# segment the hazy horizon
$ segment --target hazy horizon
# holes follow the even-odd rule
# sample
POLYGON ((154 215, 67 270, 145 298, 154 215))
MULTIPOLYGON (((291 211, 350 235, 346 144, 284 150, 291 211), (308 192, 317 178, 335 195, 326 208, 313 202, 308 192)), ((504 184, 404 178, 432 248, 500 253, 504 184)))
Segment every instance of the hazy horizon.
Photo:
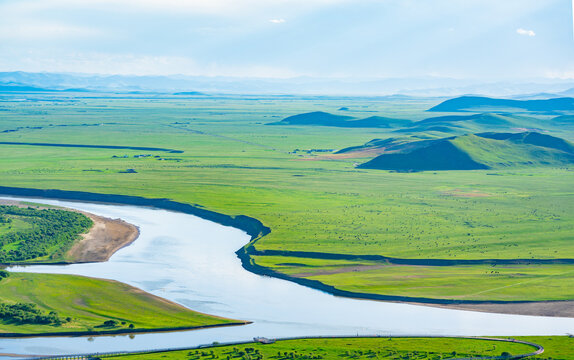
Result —
POLYGON ((90 0, 79 2, 68 0, 0 0, 0 12, 4 15, 0 30, 0 73, 12 71, 108 75, 229 77, 259 79, 320 79, 350 81, 406 79, 448 79, 472 83, 547 81, 557 83, 574 79, 574 47, 571 0, 506 0, 438 0, 431 3, 413 0, 361 1, 339 0, 279 0, 275 1, 185 0, 90 0))

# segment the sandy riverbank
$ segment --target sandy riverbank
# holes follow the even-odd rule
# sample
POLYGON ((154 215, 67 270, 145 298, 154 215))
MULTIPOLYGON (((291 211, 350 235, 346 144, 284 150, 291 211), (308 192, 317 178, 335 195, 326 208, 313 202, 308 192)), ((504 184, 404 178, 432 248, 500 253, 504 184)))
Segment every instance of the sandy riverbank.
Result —
MULTIPOLYGON (((511 303, 503 304, 498 303, 470 304, 423 304, 426 306, 433 306, 452 309, 494 313, 538 316, 561 317, 574 317, 574 301, 541 301, 539 302, 511 303)), ((419 305, 421 304, 413 303, 419 305)))
POLYGON ((103 262, 108 260, 115 252, 124 247, 129 245, 139 237, 139 228, 120 219, 112 219, 103 217, 89 213, 81 212, 92 220, 95 223, 87 234, 82 234, 82 239, 74 244, 66 255, 72 262, 80 263, 85 262, 103 262))

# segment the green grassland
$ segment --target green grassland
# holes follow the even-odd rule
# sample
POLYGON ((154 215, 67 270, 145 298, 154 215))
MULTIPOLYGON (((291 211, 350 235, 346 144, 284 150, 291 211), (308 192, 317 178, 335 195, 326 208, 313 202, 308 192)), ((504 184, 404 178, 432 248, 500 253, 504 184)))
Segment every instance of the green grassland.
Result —
POLYGON ((281 256, 255 256, 254 259, 257 264, 297 278, 301 277, 332 285, 337 289, 359 293, 371 293, 383 295, 420 297, 434 299, 502 301, 509 301, 524 298, 535 301, 548 300, 551 293, 551 300, 570 300, 574 298, 574 270, 572 266, 566 265, 470 265, 446 266, 411 266, 387 264, 383 262, 332 260, 301 258, 292 258, 281 256))
POLYGON ((17 324, 12 321, 0 320, 0 333, 35 334, 43 334, 67 332, 81 333, 119 331, 137 331, 157 329, 189 328, 208 325, 225 325, 233 322, 232 320, 210 316, 192 311, 127 285, 113 281, 67 275, 20 273, 12 273, 0 282, 0 299, 4 304, 25 303, 34 303, 43 311, 48 312, 55 311, 61 319, 71 318, 58 326, 53 324, 44 325, 38 324, 17 324), (104 326, 103 322, 112 320, 117 321, 116 326, 104 326))
POLYGON ((332 339, 312 339, 286 340, 264 345, 258 343, 254 343, 231 346, 222 346, 205 348, 201 349, 137 355, 107 356, 102 358, 116 358, 124 360, 148 359, 152 360, 159 359, 181 360, 196 359, 323 359, 418 359, 422 360, 488 356, 499 356, 503 353, 518 355, 532 352, 537 349, 525 344, 469 339, 443 338, 336 338, 332 339))
POLYGON ((518 337, 515 339, 535 343, 543 346, 545 350, 544 353, 533 357, 530 359, 564 360, 572 359, 572 352, 574 348, 574 337, 570 336, 552 336, 548 337, 540 336, 533 336, 531 337, 518 337))
MULTIPOLYGON (((41 129, 26 128, 0 134, 0 141, 160 147, 185 151, 180 154, 126 150, 0 145, 0 185, 7 186, 62 189, 173 199, 230 215, 248 215, 260 220, 273 231, 253 244, 256 250, 303 251, 357 255, 372 254, 411 259, 537 259, 574 258, 574 171, 568 167, 518 167, 494 170, 402 173, 354 168, 367 159, 331 158, 316 150, 335 150, 397 135, 392 129, 346 128, 302 126, 264 126, 290 115, 314 111, 336 112, 342 105, 350 108, 343 114, 360 118, 375 116, 421 120, 429 116, 424 111, 441 101, 436 99, 394 100, 381 98, 217 97, 105 96, 78 97, 68 95, 20 95, 32 99, 28 101, 2 101, 0 132, 24 125, 41 129), (154 156, 139 159, 133 156, 147 153, 154 156), (137 173, 122 173, 127 169, 134 169, 137 173)), ((466 269, 463 280, 455 269, 433 269, 428 280, 455 284, 449 291, 434 291, 432 282, 428 285, 437 297, 447 293, 465 296, 464 289, 454 289, 472 280, 480 290, 503 289, 484 292, 481 298, 493 297, 513 300, 572 299, 571 291, 565 286, 552 287, 542 294, 518 289, 512 276, 482 276, 483 267, 466 269)), ((381 283, 371 281, 373 276, 383 282, 388 275, 380 269, 320 276, 321 281, 338 285, 352 283, 366 292, 385 292, 381 283)), ((537 265, 524 270, 526 276, 550 276, 560 272, 564 283, 574 280, 573 265, 537 265)), ((548 134, 573 141, 574 135, 571 130, 554 126, 548 121, 548 134)), ((264 260, 259 257, 255 260, 278 271, 289 271, 278 263, 293 261, 264 260)), ((406 266, 400 271, 416 273, 420 268, 406 266)), ((538 116, 538 124, 544 124, 550 117, 538 116)), ((440 136, 420 132, 420 138, 440 136)), ((394 288, 406 294, 412 290, 394 288)))

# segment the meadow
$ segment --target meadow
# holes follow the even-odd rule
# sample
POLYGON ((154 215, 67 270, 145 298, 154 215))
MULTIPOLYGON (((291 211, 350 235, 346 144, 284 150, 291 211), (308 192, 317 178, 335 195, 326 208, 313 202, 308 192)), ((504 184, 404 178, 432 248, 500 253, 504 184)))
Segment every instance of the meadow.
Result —
POLYGON ((292 258, 280 256, 254 256, 255 262, 259 265, 267 267, 296 278, 305 278, 331 285, 338 289, 355 293, 436 299, 487 301, 513 301, 517 299, 527 299, 533 301, 556 300, 572 300, 574 296, 573 266, 554 264, 546 265, 528 264, 506 265, 463 265, 443 266, 397 265, 371 261, 357 261, 292 258))
POLYGON ((333 338, 331 339, 312 339, 284 340, 271 344, 252 343, 239 345, 210 347, 190 350, 142 354, 138 355, 106 356, 101 358, 129 360, 144 359, 168 359, 172 360, 205 359, 348 359, 387 359, 391 360, 406 359, 435 360, 487 356, 516 355, 534 352, 536 348, 525 344, 469 339, 445 338, 333 338))
MULTIPOLYGON (((340 112, 341 107, 349 108, 343 114, 360 117, 375 115, 417 120, 430 116, 424 112, 444 99, 208 96, 66 94, 3 95, 0 105, 1 116, 0 141, 146 147, 180 150, 184 153, 120 149, 52 147, 8 144, 0 145, 0 186, 72 190, 172 199, 230 215, 247 215, 258 219, 271 228, 271 233, 249 245, 255 262, 276 271, 316 279, 330 285, 375 293, 485 300, 500 299, 508 301, 573 299, 569 284, 574 278, 574 264, 527 264, 532 260, 574 259, 574 173, 571 168, 542 166, 470 171, 433 171, 409 173, 354 168, 366 158, 330 157, 330 151, 363 144, 373 139, 402 136, 391 129, 294 126, 266 126, 287 116, 310 111, 340 112), (324 263, 306 256, 305 252, 345 255, 379 255, 403 259, 495 260, 525 259, 521 269, 506 269, 491 277, 488 265, 424 268, 408 265, 393 269, 383 261, 347 271, 349 264, 341 260, 324 263), (326 265, 322 275, 314 270, 326 265), (418 286, 423 280, 426 288, 418 286)), ((548 126, 548 134, 574 140, 571 128, 548 126)), ((424 138, 445 136, 430 132, 409 135, 424 138)), ((544 123, 547 115, 526 114, 544 123)))

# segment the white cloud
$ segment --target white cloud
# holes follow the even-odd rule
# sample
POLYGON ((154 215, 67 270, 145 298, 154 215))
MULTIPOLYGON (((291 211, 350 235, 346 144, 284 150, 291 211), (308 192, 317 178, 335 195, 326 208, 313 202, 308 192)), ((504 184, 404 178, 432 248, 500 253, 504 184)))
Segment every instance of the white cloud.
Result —
POLYGON ((287 20, 280 18, 282 19, 271 19, 268 21, 275 24, 279 24, 287 22, 285 21, 287 20))
POLYGON ((517 34, 525 36, 533 37, 537 35, 536 34, 533 30, 528 30, 521 28, 519 28, 516 30, 517 34))

